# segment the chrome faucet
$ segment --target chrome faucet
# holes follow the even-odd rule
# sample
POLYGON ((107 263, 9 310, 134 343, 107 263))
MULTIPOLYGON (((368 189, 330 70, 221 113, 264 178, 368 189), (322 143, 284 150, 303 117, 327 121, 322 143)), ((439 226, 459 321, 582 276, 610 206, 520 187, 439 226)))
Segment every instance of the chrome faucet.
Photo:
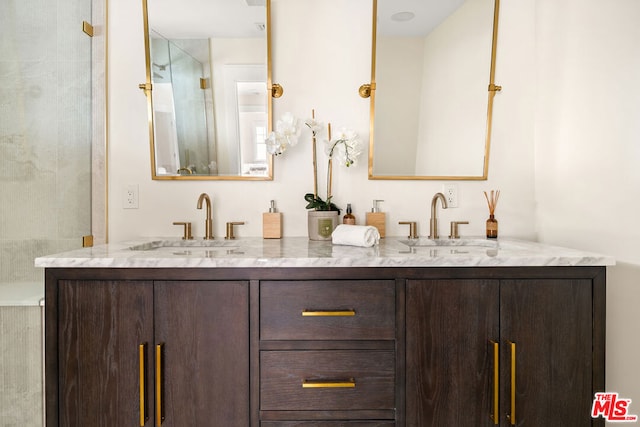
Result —
POLYGON ((440 200, 443 209, 447 209, 448 205, 445 197, 442 193, 438 192, 433 197, 431 203, 430 233, 429 239, 439 239, 438 230, 438 224, 436 206, 438 199, 440 200))
POLYGON ((206 193, 202 193, 199 197, 197 204, 197 209, 202 209, 202 205, 203 199, 206 203, 206 212, 205 229, 205 233, 204 240, 210 240, 214 239, 213 233, 212 218, 211 201, 209 197, 206 193))

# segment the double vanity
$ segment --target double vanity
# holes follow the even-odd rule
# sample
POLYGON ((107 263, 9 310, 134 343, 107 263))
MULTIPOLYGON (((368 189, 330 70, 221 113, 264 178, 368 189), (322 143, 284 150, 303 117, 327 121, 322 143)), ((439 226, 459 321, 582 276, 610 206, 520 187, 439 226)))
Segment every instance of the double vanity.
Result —
POLYGON ((432 240, 388 237, 372 248, 348 247, 294 237, 281 239, 196 240, 150 239, 88 248, 36 259, 37 266, 46 268, 46 372, 47 426, 105 425, 258 427, 329 426, 365 427, 396 426, 603 426, 603 421, 589 415, 595 391, 604 391, 605 315, 605 267, 615 262, 609 257, 518 240, 473 238, 432 240))

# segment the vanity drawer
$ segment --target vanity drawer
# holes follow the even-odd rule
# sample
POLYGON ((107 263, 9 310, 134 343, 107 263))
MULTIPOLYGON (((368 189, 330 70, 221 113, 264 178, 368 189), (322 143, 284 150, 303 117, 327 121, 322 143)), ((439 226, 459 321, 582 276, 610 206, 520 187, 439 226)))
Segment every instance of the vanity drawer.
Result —
POLYGON ((262 340, 395 340, 395 281, 370 280, 352 281, 332 280, 330 281, 268 281, 260 283, 260 336, 262 340))
POLYGON ((391 410, 395 408, 395 353, 390 350, 331 350, 299 351, 261 351, 260 356, 260 410, 265 411, 323 411, 356 410, 391 410))
POLYGON ((388 421, 289 421, 265 422, 261 422, 261 427, 395 427, 395 422, 386 420, 388 421))

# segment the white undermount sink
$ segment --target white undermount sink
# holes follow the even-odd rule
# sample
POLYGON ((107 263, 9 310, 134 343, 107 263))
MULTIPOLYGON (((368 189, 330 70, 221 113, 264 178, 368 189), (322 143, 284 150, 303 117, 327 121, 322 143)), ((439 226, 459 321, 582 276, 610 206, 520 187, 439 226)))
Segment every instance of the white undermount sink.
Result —
POLYGON ((180 249, 196 249, 231 248, 238 248, 238 243, 232 240, 194 240, 156 240, 147 242, 129 247, 130 250, 137 251, 152 251, 166 248, 171 250, 180 249))
POLYGON ((473 247, 494 248, 498 248, 498 241, 495 239, 488 239, 479 237, 477 238, 466 238, 450 239, 446 238, 436 239, 431 239, 423 237, 415 239, 410 239, 402 240, 399 242, 411 247, 473 247))

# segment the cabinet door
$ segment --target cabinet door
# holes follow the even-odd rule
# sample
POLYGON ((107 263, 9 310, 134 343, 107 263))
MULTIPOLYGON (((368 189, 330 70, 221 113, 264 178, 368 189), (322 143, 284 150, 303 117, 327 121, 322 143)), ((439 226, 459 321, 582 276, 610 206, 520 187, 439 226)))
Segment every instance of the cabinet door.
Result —
POLYGON ((407 426, 419 427, 436 426, 487 426, 491 424, 490 415, 492 411, 494 371, 493 346, 489 345, 489 340, 497 340, 499 336, 498 322, 499 284, 497 280, 420 280, 407 282, 406 299, 406 412, 407 426))
POLYGON ((248 282, 194 282, 180 281, 176 282, 155 282, 155 345, 162 345, 162 366, 163 376, 161 383, 164 419, 163 426, 170 427, 178 426, 245 427, 249 426, 249 337, 248 282))
POLYGON ((151 282, 76 280, 59 281, 58 304, 59 427, 94 426, 98 427, 129 426, 139 425, 140 415, 140 367, 139 346, 153 341, 153 290, 151 282))
POLYGON ((501 406, 504 425, 511 425, 505 414, 512 414, 512 393, 515 393, 515 426, 592 426, 590 411, 593 397, 592 382, 592 291, 591 280, 503 280, 501 284, 501 331, 502 341, 501 378, 503 389, 501 406), (511 342, 515 347, 515 391, 511 387, 512 361, 511 342))

